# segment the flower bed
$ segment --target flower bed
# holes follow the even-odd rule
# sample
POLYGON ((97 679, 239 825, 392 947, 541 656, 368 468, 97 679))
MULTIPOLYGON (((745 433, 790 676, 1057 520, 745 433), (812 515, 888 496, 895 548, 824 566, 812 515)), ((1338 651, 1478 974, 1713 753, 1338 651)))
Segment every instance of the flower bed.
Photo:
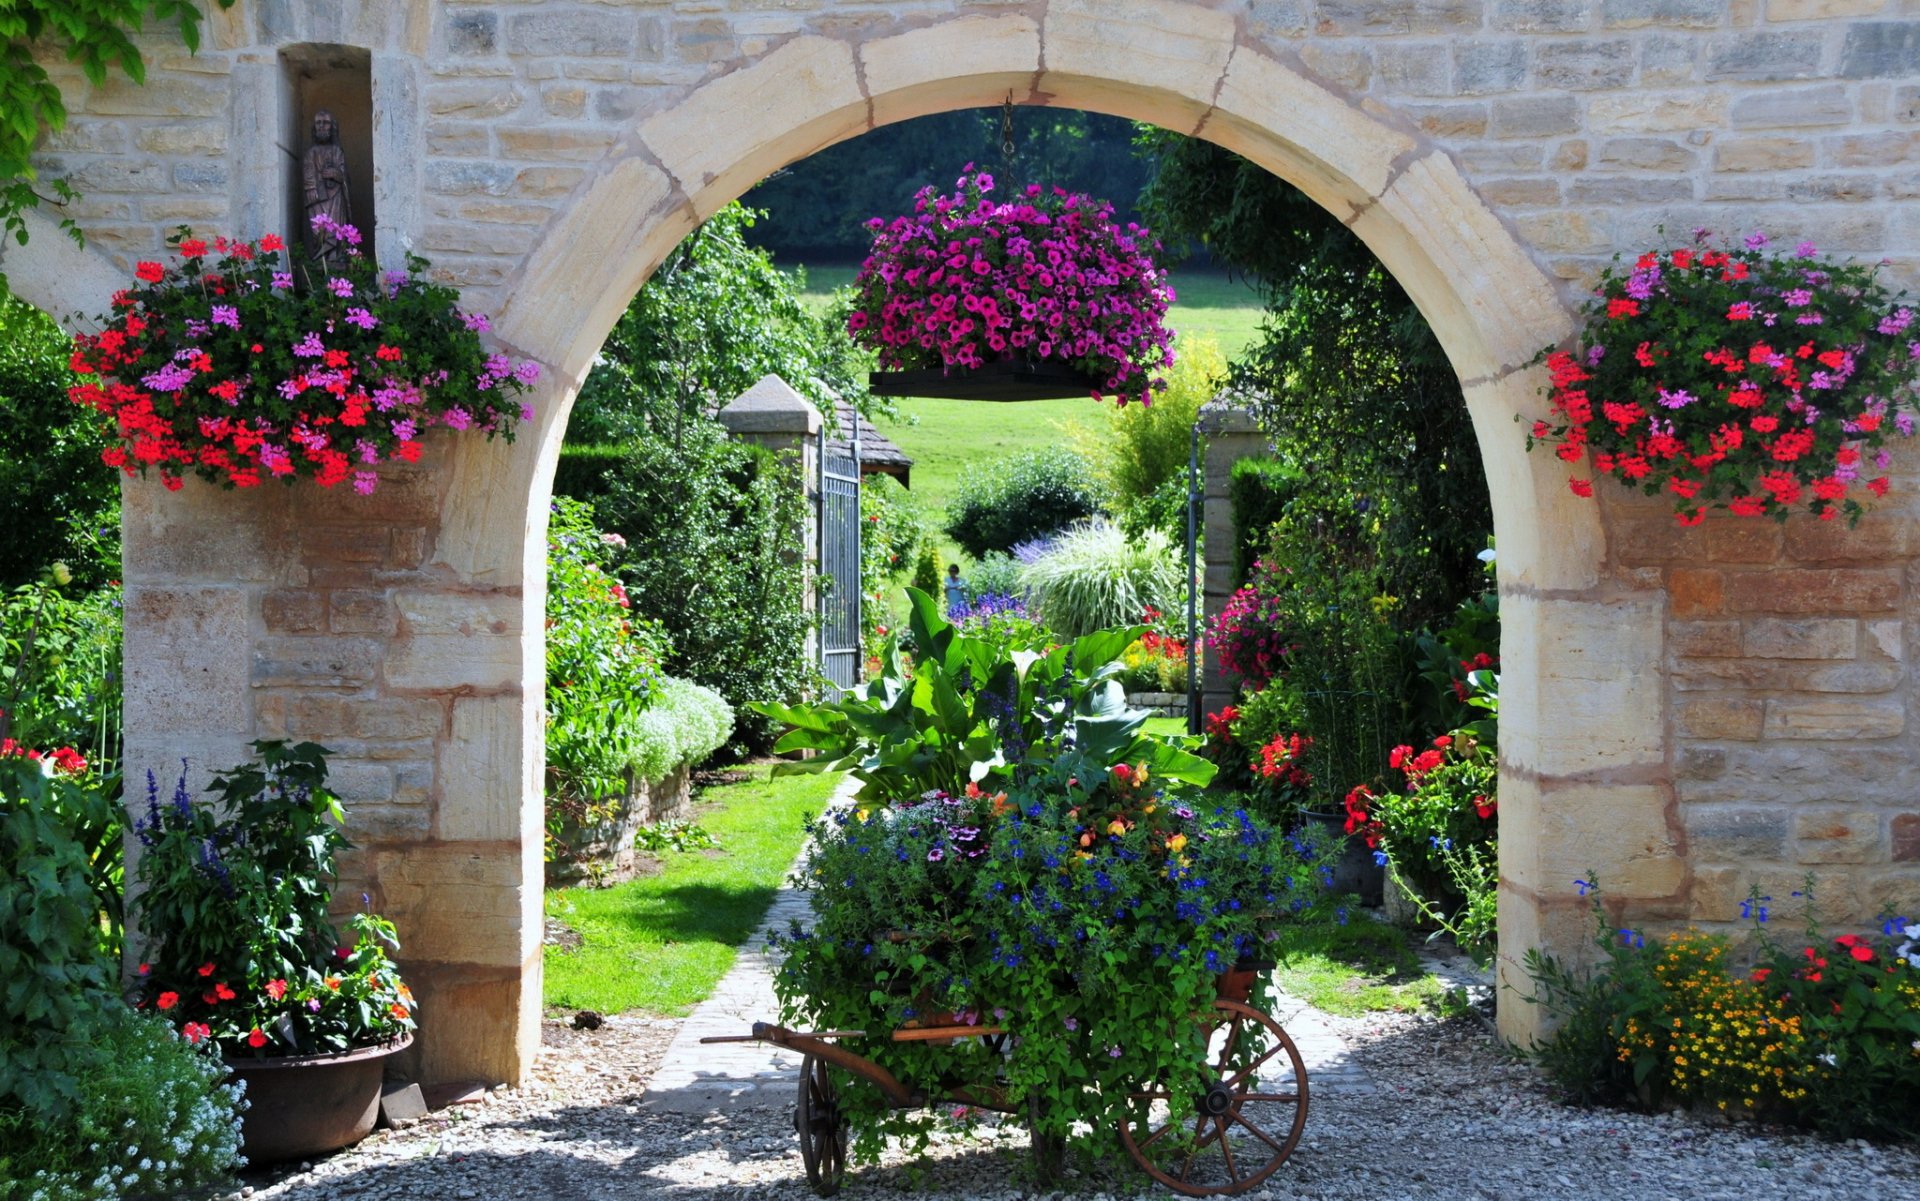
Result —
MULTIPOLYGON (((1652 495, 1670 493, 1681 525, 1698 524, 1709 509, 1784 519, 1796 505, 1823 519, 1860 517, 1859 488, 1877 497, 1888 491, 1886 433, 1912 434, 1920 344, 1911 332, 1914 314, 1880 283, 1875 268, 1820 258, 1811 243, 1800 243, 1790 256, 1769 251, 1767 237, 1756 232, 1737 248, 1714 247, 1701 230, 1694 245, 1640 255, 1629 272, 1611 268, 1604 274, 1576 347, 1548 354, 1551 417, 1533 424, 1528 443, 1556 443, 1556 455, 1572 465, 1590 461, 1595 472, 1652 495)), ((1569 483, 1576 495, 1592 496, 1592 479, 1576 474, 1569 483)))
POLYGON ((408 255, 405 270, 382 272, 357 250, 359 232, 320 216, 315 229, 349 244, 340 275, 313 264, 282 264, 283 239, 270 234, 255 242, 217 238, 210 245, 184 229, 172 239, 177 263, 138 262, 137 286, 116 293, 100 332, 78 334, 70 365, 87 380, 71 388, 69 397, 110 419, 113 444, 102 459, 132 476, 156 469, 170 490, 188 473, 228 487, 253 487, 268 479, 311 479, 324 488, 348 481, 362 495, 377 488, 380 461, 417 461, 424 433, 437 426, 512 440, 517 423, 531 419, 531 409, 518 399, 538 377, 538 364, 487 353, 478 337, 490 327, 484 314, 461 312, 456 290, 424 278, 427 261, 408 255))
POLYGON ((995 179, 969 164, 950 197, 928 187, 915 196, 914 215, 868 222, 874 233, 873 247, 857 278, 849 330, 855 340, 877 352, 882 368, 969 371, 1000 360, 1063 364, 1088 376, 1093 394, 1145 401, 1159 384, 1153 372, 1172 363, 1171 336, 1163 321, 1175 295, 1149 254, 1159 247, 1147 229, 1115 222, 1110 203, 1031 184, 1013 201, 994 200, 995 179))

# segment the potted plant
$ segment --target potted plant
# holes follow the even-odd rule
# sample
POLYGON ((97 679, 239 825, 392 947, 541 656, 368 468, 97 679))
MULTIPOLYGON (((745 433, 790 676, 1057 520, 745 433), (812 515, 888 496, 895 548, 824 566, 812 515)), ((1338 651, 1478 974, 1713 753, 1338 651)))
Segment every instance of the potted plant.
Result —
POLYGON ((338 274, 321 262, 283 263, 284 240, 273 234, 254 242, 216 238, 210 245, 183 226, 171 239, 178 262, 137 262, 136 286, 116 293, 100 332, 77 334, 71 365, 83 378, 69 397, 110 419, 113 442, 102 459, 132 476, 154 468, 171 490, 189 473, 230 488, 257 486, 266 479, 311 479, 324 488, 348 481, 362 495, 377 488, 379 462, 418 460, 423 435, 437 426, 512 440, 517 424, 532 417, 519 397, 538 379, 538 364, 486 351, 479 336, 490 328, 486 315, 461 311, 457 290, 426 278, 427 261, 408 254, 404 270, 382 271, 358 251, 360 233, 321 214, 314 219, 315 231, 348 247, 338 274))
POLYGON ((254 742, 257 760, 215 775, 205 802, 195 803, 182 778, 166 803, 149 771, 145 813, 137 819, 139 893, 133 908, 147 947, 137 973, 135 1005, 162 1013, 189 1042, 215 1044, 248 1090, 242 1149, 255 1164, 329 1151, 356 1141, 371 1130, 380 1095, 384 1059, 411 1044, 415 1003, 387 952, 398 949, 393 924, 367 911, 350 918, 350 941, 340 940, 330 914, 338 851, 348 848, 340 802, 326 789, 326 750, 312 743, 254 742))
POLYGON ((848 330, 855 341, 875 351, 882 369, 871 378, 875 393, 1011 400, 1086 394, 1146 402, 1162 382, 1154 373, 1173 363, 1172 336, 1164 321, 1175 293, 1150 255, 1160 247, 1146 228, 1115 221, 1110 203, 1032 184, 1011 201, 994 200, 995 180, 968 165, 950 197, 928 187, 916 195, 913 215, 867 222, 874 233, 872 248, 857 277, 848 330))
MULTIPOLYGON (((1700 229, 1689 246, 1642 254, 1629 272, 1610 267, 1601 278, 1581 338, 1571 350, 1548 353, 1550 417, 1533 423, 1527 445, 1556 444, 1556 456, 1573 465, 1591 460, 1593 471, 1648 494, 1671 493, 1680 525, 1698 525, 1710 507, 1745 516, 1784 517, 1801 503, 1820 519, 1861 516, 1860 487, 1878 498, 1890 487, 1883 441, 1889 429, 1911 435, 1920 342, 1915 340, 1914 313, 1889 292, 1872 267, 1820 258, 1812 242, 1801 242, 1790 255, 1770 251, 1766 235, 1755 232, 1737 249, 1714 246, 1700 229)), ((1576 474, 1568 482, 1575 495, 1592 496, 1592 478, 1576 474)))

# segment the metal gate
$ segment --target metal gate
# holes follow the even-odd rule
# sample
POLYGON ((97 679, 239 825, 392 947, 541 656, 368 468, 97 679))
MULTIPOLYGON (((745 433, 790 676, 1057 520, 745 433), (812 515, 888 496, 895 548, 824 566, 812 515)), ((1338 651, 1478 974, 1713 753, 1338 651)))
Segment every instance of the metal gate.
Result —
POLYGON ((819 541, 817 589, 820 621, 819 638, 822 672, 832 684, 849 689, 858 681, 861 663, 860 496, 861 483, 857 424, 845 441, 829 441, 824 430, 820 438, 819 541))

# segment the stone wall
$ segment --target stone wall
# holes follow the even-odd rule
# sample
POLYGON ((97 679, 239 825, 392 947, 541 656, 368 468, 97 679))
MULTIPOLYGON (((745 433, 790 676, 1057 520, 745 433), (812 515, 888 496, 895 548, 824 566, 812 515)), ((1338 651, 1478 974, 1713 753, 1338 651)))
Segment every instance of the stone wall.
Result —
MULTIPOLYGON (((152 40, 147 87, 92 85, 52 56, 73 120, 41 158, 87 193, 73 208, 94 249, 79 255, 43 220, 0 260, 18 291, 54 313, 97 312, 135 258, 157 257, 175 225, 255 236, 282 222, 292 100, 280 59, 287 48, 345 43, 370 53, 379 246, 413 246, 496 317, 500 343, 547 366, 535 424, 516 446, 440 443, 418 469, 392 469, 375 496, 126 489, 129 770, 222 767, 252 738, 287 731, 340 746, 339 774, 363 845, 354 879, 399 920, 426 1019, 418 1068, 428 1078, 522 1078, 538 1043, 543 536, 548 489, 573 390, 630 295, 686 230, 769 171, 879 122, 999 100, 1093 108, 1201 133, 1283 176, 1353 225, 1424 311, 1464 381, 1492 487, 1505 619, 1501 933, 1510 984, 1521 947, 1583 947, 1589 920, 1569 881, 1598 868, 1623 920, 1719 919, 1752 881, 1774 890, 1805 861, 1830 865, 1836 907, 1864 914, 1879 895, 1920 893, 1915 817, 1899 794, 1913 763, 1906 509, 1890 509, 1856 533, 1715 523, 1681 534, 1652 509, 1572 499, 1556 462, 1523 454, 1514 419, 1539 409, 1535 351, 1566 336, 1582 284, 1608 257, 1702 225, 1813 241, 1920 279, 1920 4, 1913 0, 830 0, 732 0, 726 5, 433 0, 247 0, 211 15, 201 55, 152 40)), ((1524 1036, 1531 1007, 1503 1005, 1502 1024, 1524 1036)))

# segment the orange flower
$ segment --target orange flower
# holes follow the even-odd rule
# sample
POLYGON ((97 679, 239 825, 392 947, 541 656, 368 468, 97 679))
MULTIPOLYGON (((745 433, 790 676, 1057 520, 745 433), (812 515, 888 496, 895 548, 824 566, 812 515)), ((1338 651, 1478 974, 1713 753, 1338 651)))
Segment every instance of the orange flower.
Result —
POLYGON ((337 976, 329 976, 324 979, 323 983, 329 990, 336 991, 340 988, 342 982, 342 978, 337 976))
POLYGON ((410 1016, 409 1011, 404 1005, 396 1002, 389 1005, 389 1013, 395 1018, 399 1020, 405 1020, 410 1016))
POLYGON ((265 991, 272 999, 277 1000, 284 998, 289 985, 285 979, 275 979, 268 982, 265 986, 265 991))

